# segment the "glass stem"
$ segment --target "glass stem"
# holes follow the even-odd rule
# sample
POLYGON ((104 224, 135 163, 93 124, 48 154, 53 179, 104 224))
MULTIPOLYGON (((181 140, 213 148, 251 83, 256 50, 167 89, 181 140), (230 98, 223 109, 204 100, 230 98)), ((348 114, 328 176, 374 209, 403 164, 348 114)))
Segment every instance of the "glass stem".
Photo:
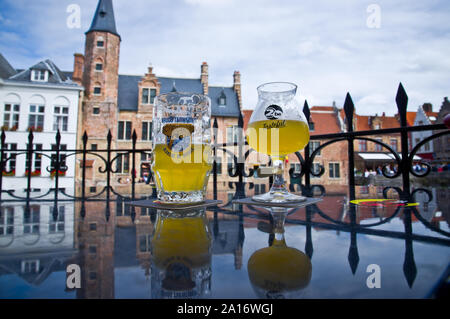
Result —
POLYGON ((284 178, 284 157, 274 157, 274 163, 273 167, 274 171, 273 178, 273 183, 271 188, 271 192, 285 192, 287 191, 284 178))
POLYGON ((273 207, 271 210, 271 214, 273 219, 273 230, 275 238, 274 239, 273 245, 276 246, 281 246, 285 245, 284 229, 286 214, 287 216, 287 210, 288 209, 284 208, 273 207))

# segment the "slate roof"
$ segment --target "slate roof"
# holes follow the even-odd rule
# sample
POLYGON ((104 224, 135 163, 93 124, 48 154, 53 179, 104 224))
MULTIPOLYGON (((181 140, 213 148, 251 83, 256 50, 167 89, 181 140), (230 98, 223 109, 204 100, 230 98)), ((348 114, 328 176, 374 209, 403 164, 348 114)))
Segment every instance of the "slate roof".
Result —
MULTIPOLYGON (((212 116, 229 117, 239 117, 239 107, 237 95, 232 87, 218 87, 210 86, 208 95, 211 99, 211 104, 212 116), (219 106, 219 98, 222 93, 222 89, 226 97, 226 106, 219 106)), ((118 86, 118 107, 120 111, 137 111, 139 92, 138 83, 142 80, 142 76, 130 75, 119 75, 118 86)), ((203 93, 203 88, 200 79, 173 78, 165 77, 157 77, 158 81, 161 85, 160 93, 163 94, 171 92, 175 86, 177 92, 189 92, 201 94, 203 93)))
POLYGON ((120 35, 117 33, 115 20, 113 7, 112 0, 100 0, 97 7, 92 23, 89 29, 86 34, 93 31, 99 31, 108 32, 117 35, 120 39, 120 35))
POLYGON ((10 77, 15 74, 16 74, 16 70, 11 66, 4 56, 0 53, 0 78, 5 79, 6 79, 10 77))
POLYGON ((48 60, 41 61, 29 68, 24 70, 18 70, 17 73, 7 78, 7 82, 21 82, 38 83, 41 85, 50 85, 54 84, 72 86, 77 86, 79 85, 71 81, 71 72, 62 72, 51 60, 47 59, 48 60), (48 82, 36 82, 31 80, 31 71, 34 69, 41 70, 45 70, 49 71, 48 82))

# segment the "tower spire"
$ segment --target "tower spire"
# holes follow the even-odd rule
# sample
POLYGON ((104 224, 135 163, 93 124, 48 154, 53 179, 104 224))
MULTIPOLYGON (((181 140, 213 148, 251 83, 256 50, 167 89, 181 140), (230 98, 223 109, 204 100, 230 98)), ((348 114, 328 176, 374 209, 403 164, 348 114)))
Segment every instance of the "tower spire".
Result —
POLYGON ((91 26, 86 34, 93 31, 99 31, 108 32, 117 35, 120 39, 120 35, 117 33, 115 20, 113 7, 112 0, 99 0, 97 7, 91 26))

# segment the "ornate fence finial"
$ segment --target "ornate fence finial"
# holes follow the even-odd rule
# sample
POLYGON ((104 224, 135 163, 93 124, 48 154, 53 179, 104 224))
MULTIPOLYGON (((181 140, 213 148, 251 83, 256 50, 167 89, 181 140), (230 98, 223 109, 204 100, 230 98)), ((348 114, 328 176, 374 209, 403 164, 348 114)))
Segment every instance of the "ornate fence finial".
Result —
POLYGON ((87 145, 88 137, 87 133, 85 130, 82 138, 83 144, 85 146, 87 145))
POLYGON ((396 97, 396 102, 400 117, 401 126, 407 126, 406 118, 407 112, 408 97, 402 84, 403 83, 400 83, 398 89, 396 97))
POLYGON ((353 118, 354 108, 354 104, 350 95, 350 93, 347 93, 344 105, 344 109, 346 117, 347 127, 347 131, 349 132, 353 131, 353 118))
POLYGON ((307 100, 305 100, 303 110, 303 112, 305 116, 308 123, 309 123, 310 119, 310 111, 309 106, 307 100))

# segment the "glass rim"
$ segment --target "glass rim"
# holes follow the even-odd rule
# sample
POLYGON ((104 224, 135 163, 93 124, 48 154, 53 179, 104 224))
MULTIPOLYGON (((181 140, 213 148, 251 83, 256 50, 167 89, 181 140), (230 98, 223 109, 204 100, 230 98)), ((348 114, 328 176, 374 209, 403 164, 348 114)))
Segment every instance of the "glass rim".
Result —
POLYGON ((276 81, 274 82, 269 82, 262 84, 257 87, 257 91, 259 92, 266 93, 286 93, 294 91, 299 87, 297 85, 291 82, 276 81), (267 90, 263 88, 269 87, 270 88, 272 86, 276 87, 277 86, 281 87, 281 89, 275 90, 267 90), (287 86, 284 89, 283 86, 287 86))

